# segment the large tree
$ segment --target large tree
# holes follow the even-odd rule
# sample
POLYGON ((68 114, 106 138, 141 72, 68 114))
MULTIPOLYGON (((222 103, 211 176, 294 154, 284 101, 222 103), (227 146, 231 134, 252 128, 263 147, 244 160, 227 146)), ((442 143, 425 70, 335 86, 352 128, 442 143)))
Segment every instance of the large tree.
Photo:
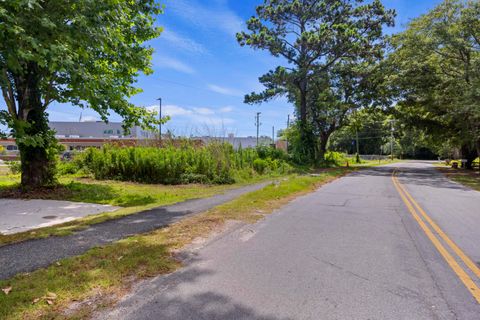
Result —
POLYGON ((64 0, 60 1, 42 0, 9 0, 0 2, 0 85, 7 109, 0 112, 0 122, 7 125, 11 130, 9 134, 15 138, 20 151, 22 166, 22 185, 28 187, 38 187, 52 182, 54 178, 53 163, 55 141, 53 132, 49 129, 47 108, 54 101, 96 110, 105 122, 112 111, 123 117, 126 129, 135 124, 147 125, 155 122, 153 114, 128 102, 129 97, 140 91, 132 85, 140 72, 149 73, 152 49, 143 45, 145 41, 157 37, 161 30, 154 26, 155 16, 161 13, 161 6, 154 0, 135 0, 129 1, 107 0, 64 0))
POLYGON ((282 95, 288 96, 289 100, 295 104, 301 135, 301 142, 305 156, 310 159, 314 158, 317 140, 309 123, 309 112, 315 108, 309 96, 321 77, 336 64, 346 59, 366 58, 381 52, 382 26, 393 25, 394 11, 385 9, 379 0, 366 3, 362 0, 267 0, 256 8, 256 15, 247 21, 248 31, 238 33, 237 38, 241 46, 247 45, 255 49, 268 50, 273 56, 283 58, 286 64, 269 72, 259 79, 266 88, 263 92, 248 94, 244 100, 248 103, 257 103, 269 100, 282 95))
POLYGON ((316 156, 317 154, 317 159, 323 159, 330 136, 337 130, 344 126, 348 121, 348 117, 357 111, 365 108, 374 106, 383 101, 380 96, 377 83, 378 72, 376 72, 381 54, 369 57, 369 59, 361 58, 348 58, 342 59, 327 70, 316 75, 312 82, 311 90, 308 95, 309 109, 308 119, 313 132, 318 139, 316 156))
POLYGON ((468 167, 480 152, 480 5, 478 1, 446 0, 430 12, 412 21, 406 31, 393 37, 392 41, 394 52, 389 56, 388 63, 392 68, 390 79, 391 87, 398 102, 395 112, 404 122, 421 128, 439 140, 452 142, 462 149, 464 158, 468 159, 468 167))

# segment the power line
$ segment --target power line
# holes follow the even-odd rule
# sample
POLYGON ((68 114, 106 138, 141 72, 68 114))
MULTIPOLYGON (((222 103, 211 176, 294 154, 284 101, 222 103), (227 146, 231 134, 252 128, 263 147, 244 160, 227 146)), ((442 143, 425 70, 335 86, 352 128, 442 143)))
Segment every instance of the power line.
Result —
POLYGON ((194 86, 182 83, 174 81, 163 79, 160 78, 159 80, 165 82, 177 85, 194 89, 202 91, 211 92, 213 92, 204 88, 201 88, 194 86))

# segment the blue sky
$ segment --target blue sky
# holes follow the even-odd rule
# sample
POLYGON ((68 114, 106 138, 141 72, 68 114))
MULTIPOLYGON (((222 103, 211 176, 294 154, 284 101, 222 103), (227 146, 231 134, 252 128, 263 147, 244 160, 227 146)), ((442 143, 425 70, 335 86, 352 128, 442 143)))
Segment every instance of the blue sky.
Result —
MULTIPOLYGON (((141 76, 137 85, 144 91, 131 99, 138 106, 152 107, 158 104, 157 98, 162 97, 164 113, 170 115, 171 119, 165 126, 177 135, 220 135, 231 133, 240 136, 255 135, 254 114, 258 111, 262 112, 261 125, 261 135, 271 135, 273 125, 276 130, 286 127, 287 115, 293 113, 293 107, 281 99, 257 106, 243 105, 243 97, 245 93, 262 90, 257 78, 281 62, 264 52, 254 51, 247 47, 242 48, 236 42, 235 33, 243 28, 245 22, 254 12, 255 7, 263 0, 160 0, 165 6, 165 13, 159 16, 157 24, 164 27, 164 33, 149 44, 156 50, 153 59, 154 74, 147 76, 141 76)), ((387 32, 400 31, 410 19, 428 11, 442 1, 438 0, 384 0, 384 6, 397 10, 396 28, 387 32)), ((50 120, 57 121, 78 121, 81 109, 55 103, 49 108, 50 120)), ((93 111, 83 110, 83 120, 93 120, 99 118, 93 111)), ((122 121, 118 116, 112 115, 110 121, 122 121)))

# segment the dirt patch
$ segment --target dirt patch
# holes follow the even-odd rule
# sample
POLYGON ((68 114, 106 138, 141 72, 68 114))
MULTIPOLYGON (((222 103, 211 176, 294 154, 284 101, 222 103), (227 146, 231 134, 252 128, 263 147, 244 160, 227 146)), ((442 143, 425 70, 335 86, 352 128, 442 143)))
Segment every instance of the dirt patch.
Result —
POLYGON ((6 188, 6 189, 0 191, 0 198, 13 199, 24 199, 28 200, 32 199, 55 200, 68 198, 72 194, 71 190, 63 186, 56 186, 52 187, 44 187, 33 190, 27 190, 17 187, 6 188))

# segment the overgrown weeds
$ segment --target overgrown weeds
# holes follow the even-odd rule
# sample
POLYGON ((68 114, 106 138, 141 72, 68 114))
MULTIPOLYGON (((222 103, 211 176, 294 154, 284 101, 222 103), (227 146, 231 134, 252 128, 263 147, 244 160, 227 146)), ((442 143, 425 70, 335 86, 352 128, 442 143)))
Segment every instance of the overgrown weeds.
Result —
POLYGON ((261 175, 269 173, 276 173, 283 174, 291 172, 292 168, 286 161, 287 156, 281 151, 261 148, 257 149, 252 148, 235 150, 229 143, 213 143, 206 146, 198 147, 186 142, 181 146, 166 146, 162 148, 146 147, 126 147, 105 146, 101 149, 89 148, 75 160, 79 169, 84 168, 97 179, 102 180, 106 179, 147 183, 176 184, 196 183, 229 184, 236 182, 236 177, 243 176, 261 175))

